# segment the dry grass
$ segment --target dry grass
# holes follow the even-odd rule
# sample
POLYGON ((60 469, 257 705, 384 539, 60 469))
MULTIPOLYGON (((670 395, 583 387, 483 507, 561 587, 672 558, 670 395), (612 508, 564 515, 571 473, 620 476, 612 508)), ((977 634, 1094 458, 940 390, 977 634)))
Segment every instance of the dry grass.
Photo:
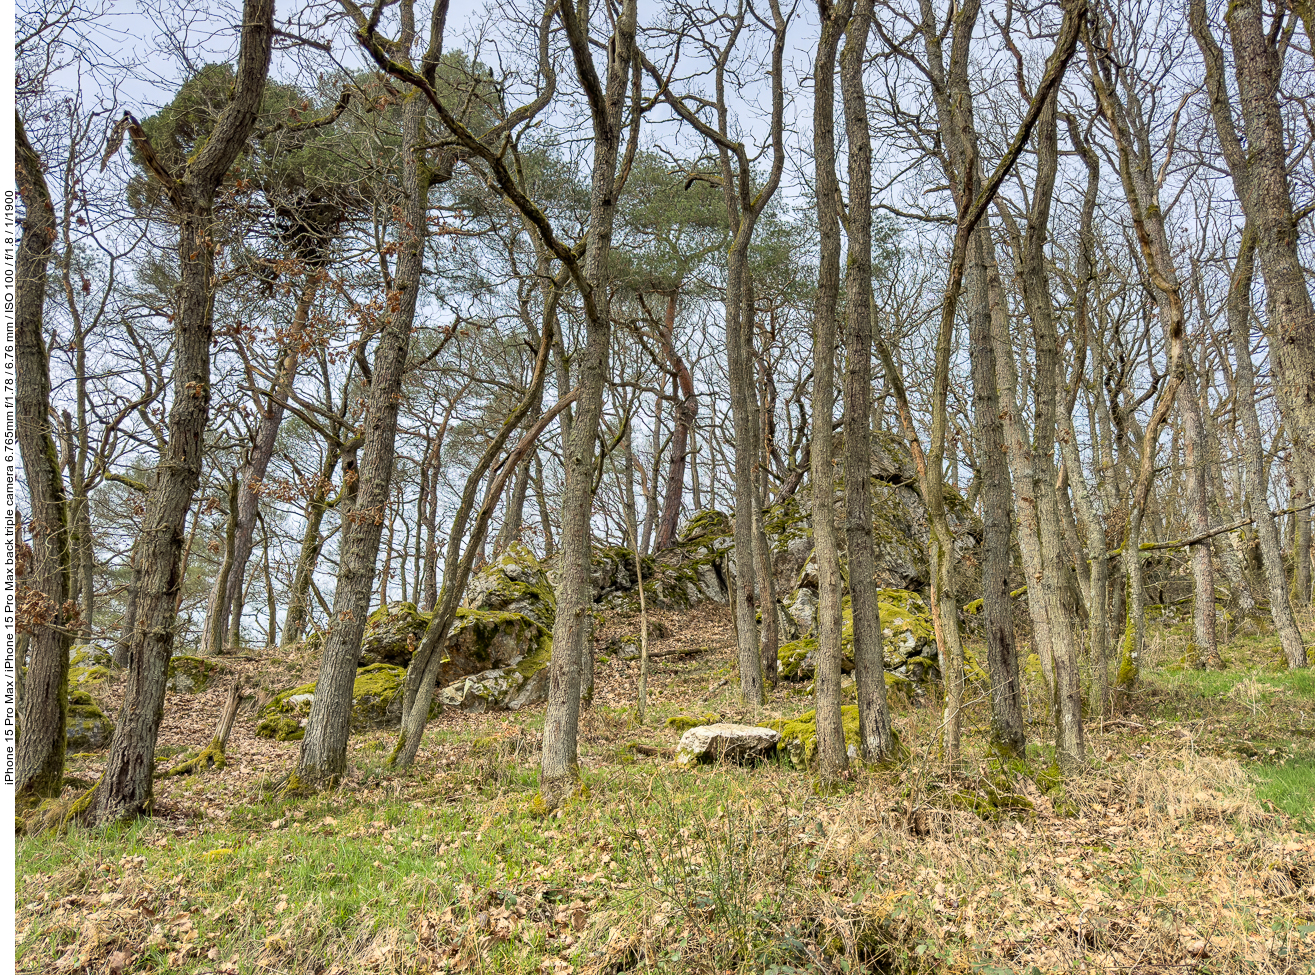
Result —
MULTIPOLYGON (((262 791, 261 780, 292 763, 296 745, 251 740, 247 715, 235 730, 228 771, 160 786, 166 817, 115 831, 19 840, 19 970, 106 973, 591 972, 940 972, 1297 973, 1315 968, 1315 839, 1256 798, 1257 771, 1278 767, 1272 758, 1238 759, 1233 743, 1268 741, 1305 693, 1295 676, 1259 670, 1204 677, 1156 672, 1117 725, 1089 735, 1090 769, 1054 788, 1035 772, 1049 765, 1045 727, 1032 725, 1031 769, 1003 768, 975 753, 952 775, 933 748, 940 712, 926 697, 900 703, 895 723, 914 755, 898 769, 857 771, 840 793, 818 795, 812 778, 776 764, 677 771, 665 760, 635 756, 630 742, 670 747, 679 735, 662 723, 672 714, 714 712, 731 719, 797 714, 811 703, 783 686, 756 715, 734 703, 732 650, 655 659, 649 725, 637 727, 631 711, 635 667, 617 658, 599 667, 595 705, 582 717, 581 762, 588 793, 545 821, 533 815, 542 714, 446 716, 431 728, 416 768, 400 777, 381 767, 391 741, 386 733, 352 737, 352 776, 337 793, 286 803, 262 791), (1012 808, 982 806, 987 786, 1013 794, 1012 808)), ((654 642, 655 651, 730 643, 724 612, 664 618, 672 636, 654 642)), ((971 745, 984 740, 985 704, 977 694, 964 735, 971 745)), ((1172 661, 1173 630, 1161 630, 1161 652, 1172 661)), ((199 741, 213 720, 193 710, 199 741)), ((96 759, 83 759, 77 774, 94 775, 96 759)), ((634 621, 614 618, 610 625, 623 633, 634 621)))

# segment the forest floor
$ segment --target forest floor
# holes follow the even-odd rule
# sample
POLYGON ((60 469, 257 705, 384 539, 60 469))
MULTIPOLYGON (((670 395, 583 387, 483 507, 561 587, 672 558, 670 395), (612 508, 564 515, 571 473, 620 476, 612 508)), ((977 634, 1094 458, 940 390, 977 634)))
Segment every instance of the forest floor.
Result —
MULTIPOLYGON (((479 715, 448 713, 431 724, 414 768, 395 776, 384 767, 394 739, 385 731, 351 737, 349 777, 337 790, 306 799, 280 799, 272 783, 294 763, 298 745, 256 739, 254 713, 240 713, 223 770, 157 782, 156 817, 105 831, 50 832, 17 840, 18 969, 25 973, 428 973, 804 972, 1121 973, 1294 973, 1315 971, 1315 675, 1281 670, 1275 637, 1253 632, 1227 646, 1228 669, 1202 674, 1174 665, 1187 638, 1182 624, 1153 623, 1140 687, 1105 725, 1088 725, 1088 770, 1054 783, 1038 678, 1028 677, 1029 763, 1002 767, 983 752, 988 714, 983 687, 973 687, 964 730, 966 760, 951 773, 937 755, 938 705, 930 698, 892 698, 896 726, 912 755, 897 768, 859 769, 840 789, 819 795, 815 780, 783 763, 677 769, 668 757, 680 735, 665 719, 683 714, 756 722, 810 710, 807 691, 785 684, 753 715, 738 706, 729 615, 717 606, 687 614, 657 613, 673 635, 655 642, 647 724, 634 720, 635 664, 615 659, 599 665, 594 703, 581 715, 582 794, 546 819, 534 814, 543 710, 479 715)), ((204 694, 170 696, 160 739, 160 762, 209 741, 225 692, 223 679, 204 694)), ((313 661, 228 660, 229 675, 274 691, 313 675, 313 661)), ((68 795, 98 777, 103 754, 72 757, 68 795)), ((636 630, 637 620, 613 617, 601 638, 636 630)))

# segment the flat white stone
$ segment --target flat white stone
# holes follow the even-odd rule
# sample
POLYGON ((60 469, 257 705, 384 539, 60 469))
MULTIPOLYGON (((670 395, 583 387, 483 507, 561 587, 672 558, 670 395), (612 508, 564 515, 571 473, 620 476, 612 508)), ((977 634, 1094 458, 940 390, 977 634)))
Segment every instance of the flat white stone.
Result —
POLYGON ((717 723, 691 728, 684 733, 677 748, 676 761, 679 766, 689 767, 704 761, 726 760, 740 762, 754 760, 770 756, 780 740, 780 734, 772 729, 733 723, 717 723))

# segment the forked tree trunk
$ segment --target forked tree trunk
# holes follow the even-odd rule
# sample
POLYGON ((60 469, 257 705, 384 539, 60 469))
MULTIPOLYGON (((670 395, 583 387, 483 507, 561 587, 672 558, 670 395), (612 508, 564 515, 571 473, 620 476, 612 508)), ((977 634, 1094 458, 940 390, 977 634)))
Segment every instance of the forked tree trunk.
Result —
POLYGON ((320 282, 320 268, 312 267, 305 271, 287 342, 281 356, 271 395, 265 398, 264 407, 239 477, 233 505, 233 522, 231 532, 231 559, 228 572, 216 581, 211 600, 211 609, 200 653, 204 655, 219 653, 228 645, 230 634, 236 642, 246 569, 252 551, 261 485, 274 451, 275 444, 285 411, 285 404, 293 388, 311 307, 320 282))
POLYGON ((326 448, 326 456, 317 482, 307 505, 306 524, 292 583, 280 644, 284 649, 300 641, 304 634, 308 617, 311 581, 317 565, 322 543, 320 530, 328 504, 328 490, 341 453, 338 442, 330 442, 326 448))

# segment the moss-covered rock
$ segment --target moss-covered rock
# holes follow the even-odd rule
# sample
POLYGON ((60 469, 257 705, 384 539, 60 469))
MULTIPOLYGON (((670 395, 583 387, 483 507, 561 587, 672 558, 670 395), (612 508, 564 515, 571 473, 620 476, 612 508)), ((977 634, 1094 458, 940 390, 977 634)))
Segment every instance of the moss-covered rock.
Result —
POLYGON ((519 543, 513 543, 499 558, 479 571, 469 583, 464 600, 466 606, 475 610, 512 612, 528 618, 546 632, 551 632, 555 623, 556 605, 555 591, 546 568, 527 547, 519 543))
MULTIPOLYGON (((906 443, 897 435, 874 430, 871 475, 872 508, 871 513, 875 560, 875 581, 885 589, 924 590, 929 582, 926 550, 930 537, 925 504, 919 493, 916 470, 906 443)), ((812 485, 805 484, 797 495, 769 508, 764 517, 764 530, 772 550, 773 572, 778 592, 789 593, 801 587, 817 589, 812 537, 812 485)), ((949 485, 945 489, 945 503, 960 571, 956 573, 956 596, 969 599, 979 591, 978 559, 970 557, 979 543, 983 527, 962 496, 949 485)), ((841 478, 830 484, 837 525, 843 524, 848 514, 841 478)), ((845 532, 839 534, 842 575, 847 575, 848 553, 845 532)))
MULTIPOLYGON (((777 731, 781 735, 777 751, 785 754, 794 768, 807 771, 812 765, 817 751, 816 710, 811 710, 792 719, 779 719, 766 722, 761 726, 777 731)), ((841 709, 846 746, 850 759, 859 756, 859 718, 857 705, 844 705, 841 709)))
POLYGON ((98 644, 82 644, 70 647, 70 667, 85 668, 91 668, 95 667, 108 668, 113 667, 113 651, 98 644))
POLYGON ((70 753, 97 751, 107 746, 112 738, 114 725, 103 713, 90 695, 84 691, 70 691, 68 699, 66 734, 67 749, 70 753))
POLYGON ((69 687, 93 687, 111 676, 111 672, 107 667, 96 665, 98 666, 70 666, 68 678, 69 687))
MULTIPOLYGON (((353 687, 350 727, 353 732, 397 726, 400 721, 406 670, 388 664, 375 664, 359 669, 353 687)), ((303 730, 314 699, 316 683, 310 683, 281 692, 263 711, 256 730, 258 736, 283 740, 295 740, 301 736, 288 722, 292 722, 303 730)), ((437 700, 431 704, 430 717, 439 712, 440 706, 437 700)))
POLYGON ((682 733, 694 727, 715 724, 720 721, 720 715, 709 712, 700 717, 685 715, 676 715, 667 719, 666 726, 682 733))
POLYGON ((542 639, 552 633, 525 615, 509 611, 460 608, 457 613, 445 647, 439 682, 445 686, 456 680, 492 669, 510 666, 530 656, 537 650, 542 639))
POLYGON ((381 663, 404 667, 408 665, 416 647, 428 628, 432 614, 420 612, 412 602, 394 602, 376 609, 368 618, 362 641, 358 667, 366 667, 381 663))
POLYGON ((204 691, 221 670, 220 665, 214 661, 192 656, 176 656, 170 659, 168 666, 166 689, 174 693, 196 694, 204 691))
POLYGON ((511 662, 508 666, 492 669, 461 678, 443 689, 441 696, 444 705, 470 712, 480 712, 502 709, 514 711, 546 701, 552 645, 551 635, 543 635, 528 654, 511 662))
POLYGON ((255 733, 259 737, 282 741, 290 741, 303 740, 305 733, 305 729, 303 723, 294 718, 280 715, 264 718, 258 723, 255 733))
MULTIPOLYGON (((883 638, 884 666, 888 672, 915 681, 937 677, 936 647, 930 612, 924 600, 916 593, 905 590, 884 589, 879 591, 878 600, 883 638)), ((778 672, 784 679, 806 681, 815 677, 817 641, 812 635, 783 644, 778 650, 778 672)), ((854 666, 852 613, 849 597, 845 597, 842 606, 842 672, 851 673, 854 666)), ((797 608, 810 605, 807 599, 801 597, 786 605, 797 608)))

